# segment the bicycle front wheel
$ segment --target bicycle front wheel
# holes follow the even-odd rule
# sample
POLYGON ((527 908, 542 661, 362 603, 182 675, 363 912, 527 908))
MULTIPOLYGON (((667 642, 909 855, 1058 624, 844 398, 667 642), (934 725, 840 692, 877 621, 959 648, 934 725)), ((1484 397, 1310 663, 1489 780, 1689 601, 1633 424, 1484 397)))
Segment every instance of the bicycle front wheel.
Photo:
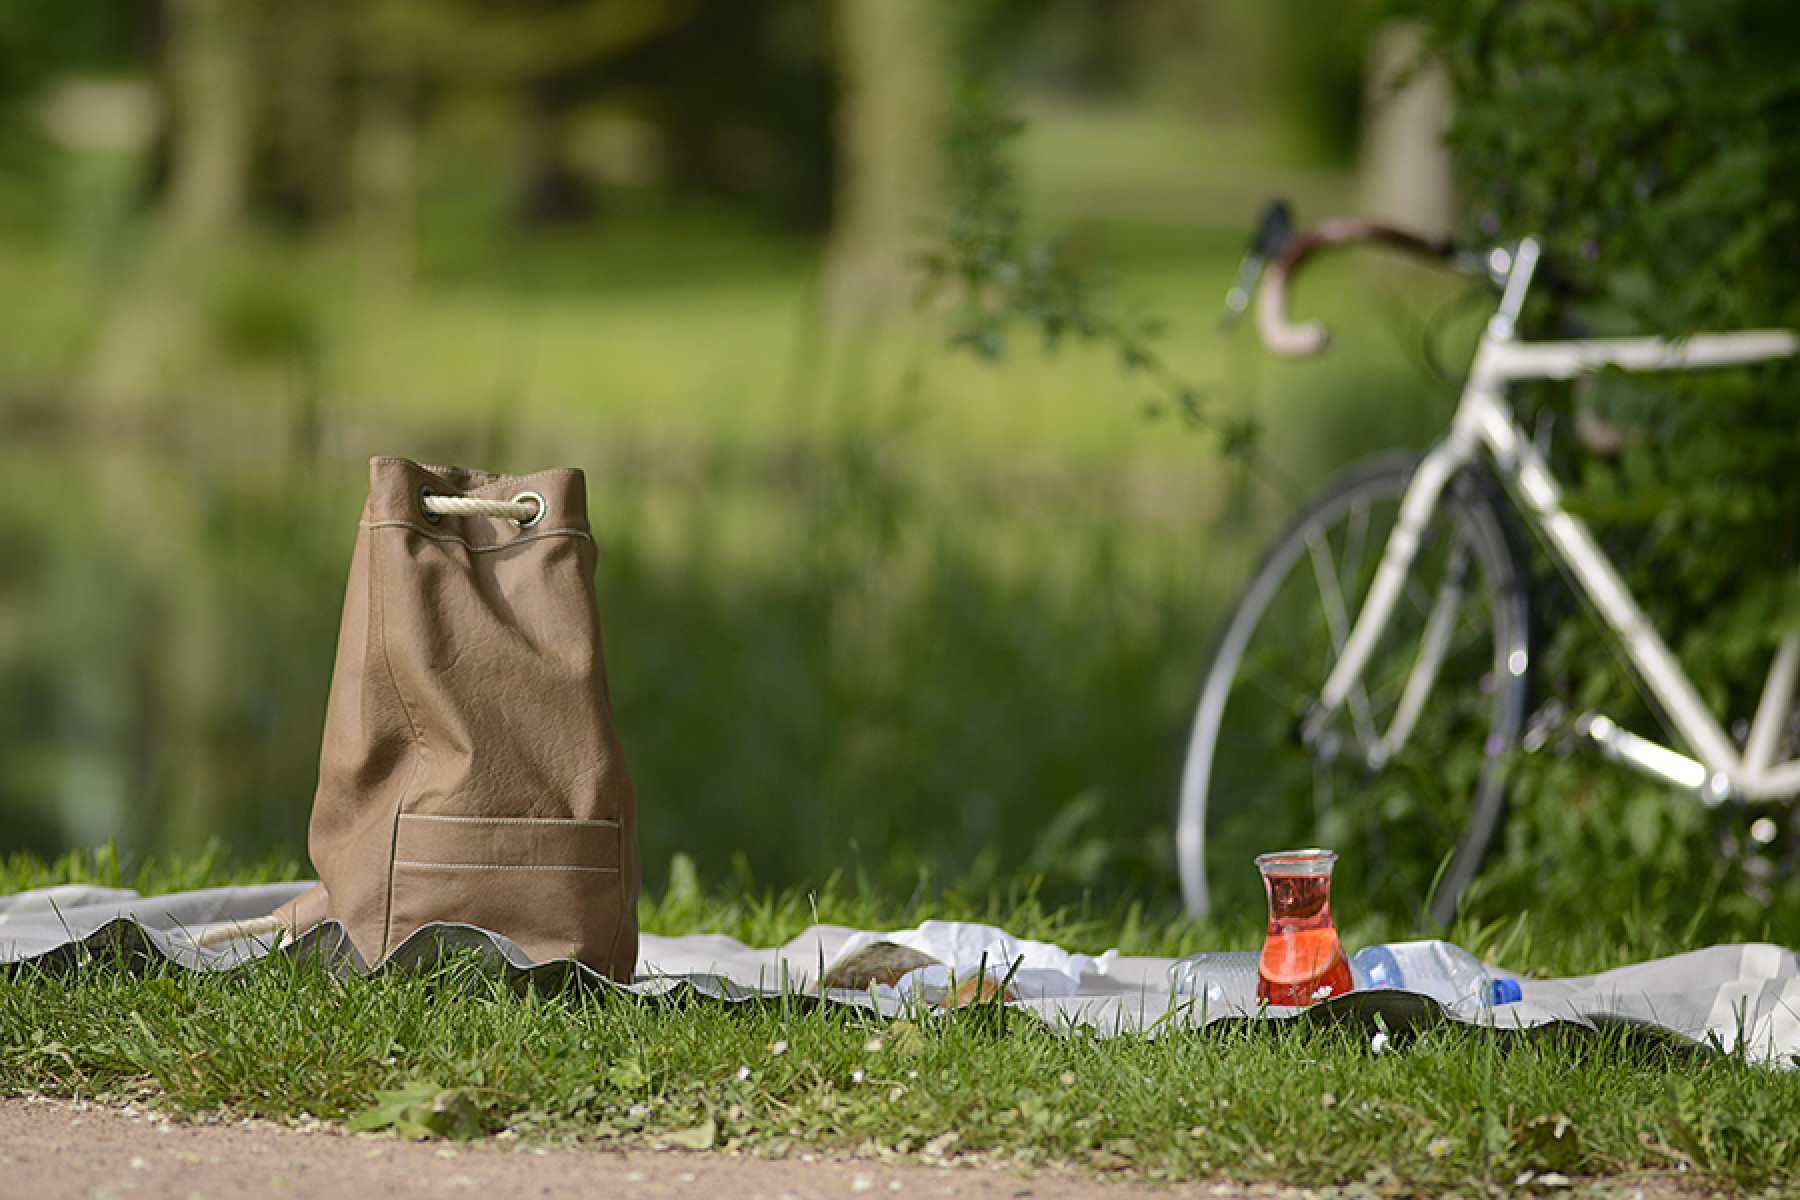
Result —
POLYGON ((1490 847, 1504 808, 1504 754, 1517 738, 1526 711, 1530 657, 1525 563, 1516 534, 1485 475, 1462 472, 1446 487, 1388 627, 1349 699, 1322 729, 1308 729, 1306 720, 1360 610, 1418 460, 1409 455, 1385 455, 1350 468, 1310 500, 1270 549, 1228 619, 1201 689, 1182 780, 1176 835, 1183 899, 1194 916, 1261 910, 1265 902, 1252 858, 1264 851, 1319 844, 1339 851, 1339 892, 1395 915, 1447 924, 1490 847))

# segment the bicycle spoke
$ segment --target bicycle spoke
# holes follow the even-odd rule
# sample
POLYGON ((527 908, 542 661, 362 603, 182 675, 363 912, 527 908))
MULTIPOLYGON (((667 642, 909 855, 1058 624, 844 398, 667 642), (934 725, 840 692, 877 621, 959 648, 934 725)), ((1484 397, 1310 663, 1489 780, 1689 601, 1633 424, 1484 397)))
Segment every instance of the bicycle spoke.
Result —
MULTIPOLYGON (((1343 869, 1379 911, 1419 913, 1436 867, 1450 862, 1456 889, 1466 883, 1473 858, 1459 851, 1474 820, 1489 821, 1502 793, 1490 759, 1459 752, 1517 726, 1522 686, 1495 661, 1523 627, 1523 601, 1502 532, 1488 507, 1452 492, 1427 528, 1394 606, 1322 739, 1308 745, 1300 736, 1326 679, 1342 659, 1379 569, 1410 474, 1402 468, 1385 466, 1347 479, 1326 492, 1283 533, 1234 617, 1232 648, 1213 668, 1225 673, 1225 698, 1195 730, 1204 771, 1197 794, 1184 781, 1183 814, 1196 811, 1205 825, 1205 881, 1217 910, 1254 909, 1262 900, 1243 862, 1275 841, 1311 840, 1340 850, 1343 869)), ((1184 859, 1184 895, 1197 876, 1184 859)))
POLYGON ((1310 696, 1300 689, 1291 686, 1286 689, 1287 695, 1278 694, 1273 685, 1277 681, 1266 677, 1265 673, 1259 673, 1250 681, 1253 687, 1278 709, 1296 717, 1303 715, 1310 703, 1310 696))
MULTIPOLYGON (((1316 529, 1308 531, 1306 540, 1315 578, 1325 607, 1334 647, 1334 659, 1341 656, 1349 635, 1350 621, 1344 597, 1340 587, 1335 565, 1331 560, 1329 547, 1316 529)), ((1367 698, 1362 681, 1358 679, 1345 699, 1359 743, 1365 747, 1374 745, 1377 737, 1367 698)))
POLYGON ((1355 568, 1354 578, 1360 578, 1363 555, 1365 551, 1369 520, 1369 502, 1365 499, 1359 498, 1352 506, 1345 538, 1344 560, 1355 568))
POLYGON ((1466 555, 1459 546, 1453 553, 1443 582, 1427 616, 1416 656, 1406 677, 1393 719, 1384 738, 1384 746, 1390 752, 1406 742, 1434 684, 1440 667, 1445 659, 1454 621, 1463 593, 1463 579, 1467 572, 1466 555))
POLYGON ((1424 615, 1430 611, 1431 607, 1430 597, 1426 592, 1422 581, 1415 570, 1407 575, 1403 588, 1403 595, 1412 603, 1417 614, 1424 615))
POLYGON ((1315 529, 1307 532, 1306 543, 1320 597, 1324 604, 1326 617, 1332 639, 1334 654, 1341 655, 1348 632, 1349 621, 1345 602, 1325 539, 1315 529))
POLYGON ((1330 766, 1315 755, 1313 763, 1313 836, 1326 827, 1332 806, 1332 798, 1329 785, 1330 777, 1330 766))

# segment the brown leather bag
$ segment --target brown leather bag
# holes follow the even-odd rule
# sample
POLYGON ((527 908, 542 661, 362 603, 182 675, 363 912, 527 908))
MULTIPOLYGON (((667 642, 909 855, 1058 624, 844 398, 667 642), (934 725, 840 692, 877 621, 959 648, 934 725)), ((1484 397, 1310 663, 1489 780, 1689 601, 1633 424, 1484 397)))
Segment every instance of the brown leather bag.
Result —
POLYGON ((465 923, 503 934, 539 961, 571 957, 615 979, 631 980, 636 960, 639 875, 635 799, 611 712, 593 589, 596 549, 587 523, 584 476, 575 468, 512 476, 377 457, 352 561, 324 730, 319 781, 311 820, 309 849, 322 883, 275 914, 295 934, 329 917, 342 923, 366 963, 378 963, 419 927, 434 922, 465 923))

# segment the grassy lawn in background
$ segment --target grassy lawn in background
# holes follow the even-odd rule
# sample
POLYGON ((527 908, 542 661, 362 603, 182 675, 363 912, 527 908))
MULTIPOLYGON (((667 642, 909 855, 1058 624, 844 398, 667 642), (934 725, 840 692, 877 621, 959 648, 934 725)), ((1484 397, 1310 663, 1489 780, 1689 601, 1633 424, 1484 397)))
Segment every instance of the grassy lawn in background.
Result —
MULTIPOLYGON (((6 808, 34 815, 39 846, 118 840, 133 850, 187 853, 217 835, 238 859, 303 846, 343 574, 370 453, 523 469, 564 462, 588 467, 613 697, 644 806, 646 880, 660 890, 674 853, 691 854, 708 880, 747 870, 761 886, 800 887, 834 872, 867 874, 887 896, 908 896, 921 876, 977 893, 1025 872, 1058 902, 1132 895, 1161 913, 1174 905, 1170 815, 1191 707, 1217 620, 1286 508, 1174 419, 1143 418, 1144 385, 1092 348, 1045 355, 1025 340, 999 365, 949 355, 929 314, 904 317, 862 339, 829 340, 808 307, 814 249, 674 216, 662 227, 437 252, 404 304, 352 292, 328 247, 231 246, 192 268, 196 312, 214 314, 239 350, 199 337, 192 368, 128 411, 89 411, 77 381, 106 275, 93 264, 0 244, 27 303, 0 312, 0 401, 16 430, 0 447, 0 494, 19 520, 0 633, 10 691, 0 722, 6 808), (271 332, 317 319, 322 387, 316 449, 304 450, 298 367, 271 332)), ((1313 364, 1267 363, 1242 331, 1228 345, 1213 326, 1240 232, 1116 220, 1092 224, 1097 256, 1118 264, 1118 290, 1173 318, 1166 346, 1177 369, 1266 419, 1268 452, 1303 484, 1362 452, 1421 440, 1441 414, 1410 360, 1421 316, 1451 295, 1427 274, 1369 261, 1327 260, 1296 306, 1335 323, 1339 348, 1313 364)), ((1512 891, 1473 910, 1505 924, 1542 894, 1542 848, 1513 835, 1544 829, 1593 880, 1565 871, 1557 895, 1598 898, 1594 919, 1555 927, 1596 947, 1701 939, 1793 938, 1794 893, 1764 912, 1709 867, 1707 832, 1663 791, 1636 784, 1625 821, 1598 765, 1571 760, 1505 833, 1512 891), (1586 849, 1592 831, 1622 830, 1630 846, 1586 849)))
MULTIPOLYGON (((519 994, 457 967, 426 977, 334 980, 315 969, 277 961, 210 978, 170 969, 133 973, 101 960, 54 976, 16 970, 0 988, 0 1091, 136 1100, 173 1110, 321 1119, 412 1133, 738 1149, 763 1155, 821 1149, 1022 1166, 1061 1164, 1163 1180, 1220 1177, 1314 1185, 1364 1182, 1386 1195, 1507 1190, 1526 1172, 1575 1178, 1670 1173, 1730 1191, 1778 1188, 1800 1164, 1800 1075, 1621 1035, 1503 1039, 1443 1026, 1372 1052, 1366 1031, 1310 1026, 1155 1038, 1064 1036, 1027 1017, 986 1008, 882 1022, 856 1010, 792 1000, 735 1006, 681 1000, 642 1002, 582 994, 519 994)), ((1114 905, 1101 912, 1046 908, 1027 886, 980 896, 950 892, 898 904, 837 880, 809 893, 704 892, 688 877, 645 906, 645 927, 663 933, 722 931, 767 946, 818 920, 882 928, 938 917, 987 920, 1079 950, 1174 954, 1224 941, 1253 945, 1254 929, 1208 930, 1114 905)), ((104 854, 50 864, 13 857, 0 868, 0 892, 55 881, 138 882, 147 888, 256 881, 291 873, 279 863, 236 872, 202 860, 124 873, 104 854)), ((1558 971, 1593 969, 1663 950, 1652 934, 1637 946, 1551 939, 1505 957, 1508 965, 1553 964, 1558 971)))
MULTIPOLYGON (((827 330, 816 307, 816 246, 678 213, 656 222, 487 244, 427 232, 421 276, 404 299, 359 291, 333 248, 262 240, 216 247, 182 266, 164 373, 123 408, 89 403, 82 374, 120 273, 106 260, 0 243, 0 261, 32 302, 0 311, 0 401, 19 432, 1 449, 7 501, 29 518, 34 568, 12 580, 11 676, 55 689, 61 708, 21 707, 13 792, 76 845, 114 837, 137 850, 191 851, 212 833, 246 855, 301 845, 344 563, 371 453, 526 469, 567 462, 587 468, 602 563, 598 589, 621 725, 647 805, 646 852, 651 881, 684 849, 713 877, 742 852, 773 885, 861 865, 901 888, 922 866, 979 887, 1022 867, 1066 890, 1099 884, 1169 895, 1168 814, 1186 721, 1214 622, 1291 497, 1266 496, 1201 433, 1143 415, 1147 386, 1093 347, 1044 352, 1024 336, 998 365, 951 354, 931 313, 909 313, 866 333, 827 330), (153 630, 114 645, 96 629, 153 630), (310 370, 318 385, 316 417, 303 404, 310 370)), ((1420 279, 1346 261, 1327 265, 1301 304, 1342 319, 1342 352, 1304 367, 1262 363, 1243 330, 1227 344, 1215 324, 1242 231, 1115 221, 1092 224, 1093 255, 1116 266, 1118 294, 1170 316, 1169 360, 1231 411, 1251 406, 1268 423, 1267 452, 1301 481, 1369 449, 1419 441, 1433 408, 1403 346, 1408 320, 1358 296, 1371 280, 1397 305, 1420 279)))
MULTIPOLYGON (((316 345, 325 419, 355 434, 485 428, 501 415, 524 446, 579 434, 609 438, 658 433, 667 441, 767 448, 819 437, 846 423, 902 419, 932 452, 976 460, 1044 453, 1091 464, 1146 458, 1204 469, 1214 456, 1167 422, 1142 419, 1152 392, 1104 353, 1074 344, 1049 354, 1022 333, 999 366, 952 353, 932 312, 904 312, 870 331, 828 329, 818 306, 816 245, 796 240, 775 253, 756 235, 671 217, 651 226, 534 235, 493 248, 494 268, 427 269, 405 295, 357 290, 341 256, 329 244, 301 246, 263 239, 213 246, 178 269, 162 354, 132 403, 171 421, 253 423, 292 404, 301 337, 316 345), (662 252, 672 259, 664 272, 611 266, 662 252), (698 263, 682 244, 703 231, 718 255, 698 263)), ((1438 390, 1416 374, 1417 324, 1454 291, 1427 272, 1364 260, 1327 261, 1297 294, 1301 311, 1329 319, 1339 339, 1329 358, 1298 365, 1261 361, 1248 327, 1227 341, 1216 327, 1245 230, 1096 222, 1077 235, 1078 251, 1104 267, 1121 306, 1168 319, 1162 350, 1173 367, 1231 413, 1250 405, 1267 422, 1275 456, 1297 455, 1315 472, 1334 460, 1310 443, 1320 420, 1351 430, 1373 420, 1359 448, 1428 431, 1425 395, 1438 390)), ((79 407, 87 359, 131 266, 0 240, 0 261, 22 297, 0 310, 0 363, 10 405, 42 395, 79 407)))

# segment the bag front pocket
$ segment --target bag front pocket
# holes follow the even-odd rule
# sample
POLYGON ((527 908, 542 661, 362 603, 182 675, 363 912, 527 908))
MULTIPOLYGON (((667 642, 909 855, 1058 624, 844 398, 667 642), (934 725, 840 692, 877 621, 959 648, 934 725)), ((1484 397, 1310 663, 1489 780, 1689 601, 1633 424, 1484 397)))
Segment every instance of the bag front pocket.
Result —
POLYGON ((572 957, 599 967, 611 953, 622 913, 621 828, 618 820, 479 817, 400 813, 395 838, 391 905, 386 954, 422 925, 450 920, 504 933, 536 961, 572 957))

